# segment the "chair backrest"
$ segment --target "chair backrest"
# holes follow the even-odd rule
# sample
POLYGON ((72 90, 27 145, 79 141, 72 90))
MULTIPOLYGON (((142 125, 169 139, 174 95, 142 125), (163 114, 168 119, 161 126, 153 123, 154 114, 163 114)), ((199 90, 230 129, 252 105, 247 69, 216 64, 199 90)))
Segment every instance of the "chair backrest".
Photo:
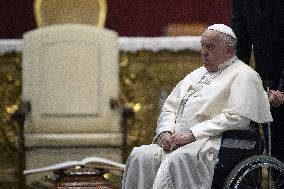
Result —
POLYGON ((23 87, 22 98, 26 101, 30 101, 32 106, 31 117, 31 125, 24 128, 33 128, 32 131, 43 132, 83 132, 84 129, 86 132, 113 131, 115 127, 119 131, 119 114, 110 109, 110 100, 118 97, 118 91, 119 87, 118 78, 118 53, 117 34, 112 31, 88 25, 72 24, 66 24, 62 25, 54 25, 37 29, 26 33, 24 37, 23 64, 23 87))
POLYGON ((106 18, 107 6, 105 0, 35 0, 34 9, 36 20, 38 27, 54 24, 73 23, 86 24, 90 24, 95 25, 99 27, 104 27, 105 22, 106 18))

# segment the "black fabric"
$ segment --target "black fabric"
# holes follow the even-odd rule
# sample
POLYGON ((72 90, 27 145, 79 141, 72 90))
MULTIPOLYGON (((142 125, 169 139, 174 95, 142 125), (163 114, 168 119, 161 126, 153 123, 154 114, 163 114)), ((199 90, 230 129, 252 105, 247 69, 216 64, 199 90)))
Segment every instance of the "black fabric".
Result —
POLYGON ((237 57, 249 65, 252 48, 253 44, 254 56, 256 63, 256 70, 263 80, 268 80, 272 81, 274 89, 277 89, 281 72, 284 67, 283 57, 284 57, 284 8, 284 0, 262 0, 267 3, 262 2, 259 0, 232 0, 232 13, 231 26, 236 35, 238 40, 237 45, 237 57))
POLYGON ((247 158, 254 155, 258 155, 263 153, 263 149, 264 147, 263 142, 258 132, 254 131, 247 131, 234 130, 228 131, 223 133, 221 140, 221 145, 220 150, 218 156, 218 161, 215 167, 214 172, 214 176, 212 186, 212 188, 217 189, 222 188, 223 185, 226 178, 230 172, 238 163, 247 158), (237 148, 233 148, 231 146, 234 146, 237 148))
MULTIPOLYGON (((284 90, 284 32, 284 0, 232 0, 232 13, 231 26, 237 37, 237 57, 248 65, 250 62, 250 57, 253 45, 254 56, 256 64, 256 70, 260 76, 264 83, 265 89, 268 87, 273 90, 278 90, 276 89, 284 90)), ((273 119, 273 123, 271 124, 272 146, 272 156, 284 162, 284 105, 277 108, 271 108, 271 111, 273 119)))
POLYGON ((284 163, 284 135, 283 137, 284 131, 284 104, 279 107, 276 108, 274 107, 271 108, 271 112, 273 117, 273 121, 271 124, 271 153, 272 153, 271 155, 279 160, 283 163, 284 163))
POLYGON ((281 76, 279 80, 279 84, 277 90, 284 92, 284 68, 281 73, 281 76))

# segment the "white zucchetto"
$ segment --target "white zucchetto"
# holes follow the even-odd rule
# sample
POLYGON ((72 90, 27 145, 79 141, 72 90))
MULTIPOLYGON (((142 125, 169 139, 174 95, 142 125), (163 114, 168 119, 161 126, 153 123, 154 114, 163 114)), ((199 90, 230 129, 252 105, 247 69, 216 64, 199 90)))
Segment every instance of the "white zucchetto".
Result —
POLYGON ((236 36, 232 29, 229 27, 223 24, 215 24, 210 26, 206 29, 209 30, 215 30, 225 34, 229 35, 234 38, 236 38, 236 36))

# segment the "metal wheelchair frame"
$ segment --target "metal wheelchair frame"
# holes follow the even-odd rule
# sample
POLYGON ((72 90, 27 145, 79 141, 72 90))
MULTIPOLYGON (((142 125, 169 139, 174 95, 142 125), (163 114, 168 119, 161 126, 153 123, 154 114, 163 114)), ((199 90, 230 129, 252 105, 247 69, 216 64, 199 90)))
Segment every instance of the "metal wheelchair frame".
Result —
MULTIPOLYGON (((212 186, 212 189, 222 189, 220 188, 227 189, 284 189, 284 164, 275 158, 271 156, 271 138, 270 123, 268 123, 267 132, 264 132, 264 128, 262 127, 263 134, 266 138, 267 144, 263 147, 261 151, 265 148, 265 153, 259 153, 252 155, 240 160, 230 171, 225 171, 220 177, 215 177, 219 173, 217 172, 214 174, 214 178, 212 186)), ((224 165, 221 165, 221 170, 222 169, 224 165)), ((221 171, 219 167, 219 170, 216 171, 221 171)))

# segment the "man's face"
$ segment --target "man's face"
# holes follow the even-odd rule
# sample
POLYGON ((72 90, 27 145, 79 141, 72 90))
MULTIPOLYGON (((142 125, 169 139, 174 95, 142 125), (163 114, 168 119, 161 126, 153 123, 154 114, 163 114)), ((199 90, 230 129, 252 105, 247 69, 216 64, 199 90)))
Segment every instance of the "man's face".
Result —
POLYGON ((201 42, 202 48, 201 50, 202 60, 204 67, 206 68, 208 72, 213 72, 218 71, 218 66, 223 63, 228 59, 227 48, 225 44, 222 41, 218 32, 214 30, 206 30, 203 34, 201 38, 201 42))

